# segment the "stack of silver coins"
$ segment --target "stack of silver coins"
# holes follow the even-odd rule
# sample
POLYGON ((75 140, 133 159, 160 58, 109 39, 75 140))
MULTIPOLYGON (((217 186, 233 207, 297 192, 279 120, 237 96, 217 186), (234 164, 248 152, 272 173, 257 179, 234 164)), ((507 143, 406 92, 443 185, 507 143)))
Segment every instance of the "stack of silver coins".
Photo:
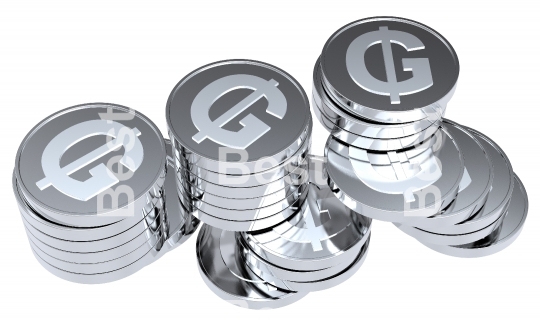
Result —
POLYGON ((290 75, 279 69, 264 63, 245 60, 230 60, 215 63, 202 67, 190 73, 175 86, 168 100, 166 114, 170 136, 173 143, 178 182, 178 195, 185 209, 205 223, 221 229, 232 231, 255 231, 268 228, 292 217, 305 199, 307 178, 306 173, 306 157, 311 145, 312 122, 307 96, 301 87, 290 75))
POLYGON ((326 183, 324 172, 324 158, 309 156, 309 185, 305 202, 293 217, 271 228, 255 232, 231 232, 207 225, 202 227, 197 240, 197 255, 201 274, 206 284, 220 297, 235 305, 252 309, 265 309, 281 307, 299 300, 310 292, 322 290, 338 285, 352 276, 360 267, 366 258, 371 234, 371 220, 350 210, 336 198, 326 183))
POLYGON ((447 104, 455 90, 459 72, 459 61, 451 45, 439 34, 429 27, 413 21, 392 17, 375 17, 354 22, 343 27, 329 38, 314 69, 313 101, 318 119, 331 133, 325 148, 327 163, 328 183, 338 198, 351 209, 370 218, 393 222, 401 230, 417 239, 428 247, 445 254, 463 257, 478 257, 498 252, 510 244, 518 236, 526 217, 528 206, 527 196, 522 184, 514 173, 506 155, 493 141, 481 133, 443 118, 447 104))
POLYGON ((32 129, 23 141, 18 151, 13 176, 13 188, 32 250, 39 263, 54 275, 70 281, 82 283, 100 283, 114 281, 130 275, 158 258, 170 249, 185 241, 196 229, 197 223, 187 212, 183 211, 175 195, 165 204, 166 191, 176 193, 174 168, 167 168, 167 162, 173 163, 172 157, 167 159, 166 143, 156 126, 143 115, 128 108, 113 104, 96 103, 76 106, 58 112, 45 119, 32 129))
POLYGON ((183 208, 206 224, 198 235, 197 252, 200 274, 207 284, 217 295, 234 304, 251 309, 274 308, 289 304, 299 299, 311 291, 321 290, 338 284, 354 273, 364 261, 369 243, 371 220, 349 210, 332 193, 323 176, 323 161, 308 155, 311 143, 312 121, 307 97, 301 86, 287 73, 268 64, 246 60, 231 60, 214 63, 197 69, 180 81, 173 90, 168 101, 166 114, 170 137, 173 142, 177 180, 178 195, 183 208))

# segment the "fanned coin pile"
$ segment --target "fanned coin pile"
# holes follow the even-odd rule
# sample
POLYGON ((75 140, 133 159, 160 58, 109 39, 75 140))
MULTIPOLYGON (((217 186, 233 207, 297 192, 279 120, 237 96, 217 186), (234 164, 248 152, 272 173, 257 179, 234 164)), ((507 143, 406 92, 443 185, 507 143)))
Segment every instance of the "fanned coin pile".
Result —
POLYGON ((354 22, 343 27, 331 36, 314 68, 313 100, 317 117, 331 134, 326 145, 327 169, 330 185, 338 198, 351 209, 370 218, 393 222, 398 228, 432 249, 450 255, 461 257, 479 257, 497 252, 509 245, 518 236, 526 217, 528 206, 527 195, 521 182, 514 173, 507 157, 497 144, 479 132, 442 118, 447 104, 455 90, 459 71, 458 59, 452 47, 442 36, 430 28, 414 21, 397 18, 377 17, 354 22))
POLYGON ((206 65, 191 72, 176 85, 167 100, 166 115, 170 141, 163 138, 156 126, 141 114, 123 106, 101 103, 79 105, 57 112, 34 127, 20 145, 13 175, 13 188, 31 248, 40 265, 58 277, 78 283, 100 283, 114 281, 134 273, 185 241, 204 221, 195 246, 201 278, 213 292, 234 305, 252 309, 278 308, 293 303, 309 293, 338 285, 352 276, 365 261, 370 244, 372 219, 392 222, 401 230, 435 251, 458 257, 478 257, 496 253, 511 244, 518 237, 527 216, 528 202, 526 191, 502 149, 491 139, 475 130, 443 118, 448 103, 456 88, 460 66, 453 47, 435 30, 414 21, 392 17, 375 17, 352 22, 334 33, 326 43, 313 71, 313 103, 315 115, 330 133, 323 158, 310 154, 313 123, 308 99, 300 84, 286 72, 269 64, 250 60, 227 60, 206 65))

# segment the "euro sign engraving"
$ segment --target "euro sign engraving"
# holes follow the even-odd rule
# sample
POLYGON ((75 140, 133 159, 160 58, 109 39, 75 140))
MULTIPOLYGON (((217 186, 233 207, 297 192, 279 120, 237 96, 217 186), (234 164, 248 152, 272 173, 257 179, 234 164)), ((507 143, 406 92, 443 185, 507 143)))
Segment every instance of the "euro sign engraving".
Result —
POLYGON ((349 73, 354 82, 365 90, 376 94, 390 96, 391 104, 400 104, 400 96, 417 93, 426 89, 433 85, 432 75, 428 58, 402 58, 403 71, 412 71, 413 77, 403 81, 397 82, 391 43, 398 44, 403 47, 409 52, 424 49, 424 44, 415 36, 406 32, 394 30, 390 30, 385 26, 381 26, 378 31, 374 31, 366 33, 356 38, 349 46, 346 53, 346 66, 349 73), (366 50, 376 44, 381 44, 386 73, 387 81, 382 81, 372 76, 367 69, 364 57, 366 50))
POLYGON ((36 183, 37 187, 42 191, 51 186, 68 196, 81 201, 87 201, 120 181, 103 163, 89 170, 92 177, 83 182, 73 179, 70 175, 107 154, 123 146, 125 150, 124 156, 118 162, 133 172, 141 165, 143 158, 143 147, 138 137, 142 133, 136 128, 130 129, 114 120, 111 124, 104 120, 90 120, 75 125, 63 131, 50 141, 43 152, 41 162, 45 177, 36 183), (98 135, 105 135, 115 138, 71 163, 61 168, 60 161, 63 154, 72 146, 85 139, 98 135), (120 137, 127 133, 130 137, 120 137))
POLYGON ((192 121, 199 132, 192 137, 195 142, 200 143, 207 138, 223 146, 238 149, 245 149, 269 131, 272 128, 250 113, 239 122, 243 127, 240 131, 236 132, 223 129, 223 126, 263 97, 267 98, 268 104, 266 112, 282 120, 287 110, 287 102, 285 96, 277 87, 279 83, 272 79, 268 81, 257 76, 240 74, 223 77, 211 83, 199 92, 192 103, 191 112, 192 121), (251 89, 253 92, 218 118, 212 121, 209 117, 210 108, 222 95, 237 89, 251 89))

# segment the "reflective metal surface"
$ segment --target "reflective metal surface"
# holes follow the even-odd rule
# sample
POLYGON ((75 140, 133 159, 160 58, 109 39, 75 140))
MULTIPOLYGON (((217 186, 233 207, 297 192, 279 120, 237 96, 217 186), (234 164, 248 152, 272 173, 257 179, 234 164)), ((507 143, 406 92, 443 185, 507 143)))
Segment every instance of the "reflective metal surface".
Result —
POLYGON ((243 307, 256 309, 280 307, 300 298, 310 291, 318 291, 338 285, 352 276, 360 267, 366 258, 371 234, 371 220, 352 211, 340 203, 326 183, 324 157, 309 156, 309 187, 302 192, 307 194, 307 198, 293 216, 281 223, 260 231, 252 232, 231 232, 208 226, 203 227, 197 241, 197 254, 201 275, 209 287, 219 296, 232 303, 243 307))
POLYGON ((422 223, 428 217, 436 214, 442 209, 448 206, 455 198, 464 172, 464 161, 461 151, 452 136, 445 127, 434 135, 436 139, 435 145, 424 148, 420 145, 421 150, 411 148, 411 156, 408 151, 380 153, 387 156, 391 164, 387 165, 378 165, 378 161, 372 162, 365 160, 371 158, 365 150, 342 144, 331 136, 326 145, 328 183, 336 195, 344 204, 353 210, 368 217, 393 222, 410 224, 422 223))
POLYGON ((166 116, 169 129, 178 157, 185 157, 188 162, 210 171, 221 172, 226 167, 247 169, 251 173, 257 173, 269 169, 285 160, 299 148, 305 139, 309 138, 311 121, 307 96, 301 87, 290 75, 275 67, 261 62, 246 60, 228 60, 210 64, 197 69, 182 79, 172 91, 167 104, 166 116), (247 155, 245 162, 239 164, 236 155, 219 158, 224 149, 241 150, 247 155), (260 162, 264 160, 275 163, 266 168, 260 162))
POLYGON ((424 243, 427 247, 444 254, 452 256, 467 258, 482 257, 496 253, 506 248, 516 240, 520 233, 526 220, 528 209, 528 198, 524 187, 520 179, 514 174, 514 188, 507 212, 503 214, 501 225, 496 228, 488 235, 484 238, 475 242, 465 244, 457 246, 444 246, 427 243, 424 243))
POLYGON ((30 131, 19 148, 16 159, 15 172, 21 193, 34 210, 47 217, 51 221, 68 226, 81 227, 96 227, 109 225, 130 218, 133 225, 144 217, 138 213, 158 195, 163 184, 166 161, 165 144, 157 127, 143 115, 126 107, 113 104, 95 103, 76 106, 58 112, 45 119, 30 131))
POLYGON ((422 120, 432 114, 437 114, 441 116, 455 89, 459 73, 459 64, 457 56, 450 44, 439 34, 431 28, 411 20, 394 17, 372 17, 353 22, 336 31, 325 44, 320 59, 324 86, 327 90, 342 107, 354 114, 362 116, 367 119, 384 123, 402 123, 422 120))
POLYGON ((142 210, 142 220, 125 219, 109 225, 96 227, 76 227, 63 225, 53 222, 33 209, 22 192, 15 171, 13 175, 13 188, 31 248, 38 261, 53 274, 64 279, 81 283, 100 283, 114 281, 130 275, 187 240, 197 228, 199 221, 182 208, 177 195, 176 175, 172 156, 172 148, 169 141, 165 141, 167 154, 168 169, 163 169, 162 186, 153 198, 142 210))

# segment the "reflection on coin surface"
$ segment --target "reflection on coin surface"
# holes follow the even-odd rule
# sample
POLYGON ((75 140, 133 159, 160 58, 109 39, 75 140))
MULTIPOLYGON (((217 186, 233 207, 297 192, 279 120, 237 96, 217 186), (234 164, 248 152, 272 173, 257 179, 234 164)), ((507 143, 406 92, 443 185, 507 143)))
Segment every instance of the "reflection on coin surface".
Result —
POLYGON ((166 162, 164 141, 157 127, 143 115, 128 108, 112 104, 95 103, 72 107, 54 114, 35 126, 23 141, 17 154, 15 171, 19 186, 26 200, 37 210, 58 222, 66 225, 91 227, 114 223, 130 217, 139 216, 139 211, 144 205, 162 185, 166 162))
POLYGON ((515 174, 514 187, 509 205, 508 210, 503 217, 502 224, 489 235, 485 238, 475 242, 457 246, 441 246, 428 243, 423 243, 428 247, 438 252, 452 256, 468 258, 487 256, 498 252, 506 248, 516 240, 522 229, 526 219, 528 211, 528 197, 525 189, 520 179, 515 174))
POLYGON ((452 136, 445 128, 441 128, 434 136, 438 139, 435 144, 421 150, 414 148, 405 151, 380 153, 376 155, 371 155, 367 151, 343 144, 330 136, 326 145, 328 181, 338 198, 347 206, 357 212, 371 218, 400 223, 414 224, 423 222, 427 217, 437 214, 440 210, 448 205, 456 196, 464 171, 464 160, 458 146, 452 136), (382 158, 371 159, 377 156, 387 156, 388 164, 379 164, 382 158))
POLYGON ((353 22, 341 28, 331 36, 325 45, 321 57, 321 65, 326 87, 331 94, 350 111, 360 114, 371 120, 389 123, 407 122, 425 119, 429 111, 438 112, 443 110, 454 91, 459 73, 459 64, 457 56, 450 44, 439 34, 429 27, 407 19, 392 17, 372 17, 353 22))
POLYGON ((208 225, 203 225, 199 233, 197 241, 197 254, 199 271, 204 281, 215 294, 230 303, 241 307, 253 309, 268 309, 281 307, 296 302, 308 293, 293 292, 277 288, 273 285, 261 279, 239 262, 239 251, 234 232, 222 230, 208 225))
MULTIPOLYGON (((290 155, 286 153, 292 145, 304 136, 311 120, 307 96, 301 87, 290 75, 279 69, 265 63, 247 60, 230 60, 213 63, 195 70, 179 82, 172 91, 167 104, 166 116, 171 135, 185 152, 198 158, 197 165, 218 172, 211 164, 203 161, 228 162, 235 162, 239 160, 238 155, 228 155, 220 160, 220 151, 235 150, 246 151, 246 162, 255 162, 266 157, 274 157, 278 163, 290 155)), ((264 167, 256 167, 252 172, 262 171, 264 167)))

